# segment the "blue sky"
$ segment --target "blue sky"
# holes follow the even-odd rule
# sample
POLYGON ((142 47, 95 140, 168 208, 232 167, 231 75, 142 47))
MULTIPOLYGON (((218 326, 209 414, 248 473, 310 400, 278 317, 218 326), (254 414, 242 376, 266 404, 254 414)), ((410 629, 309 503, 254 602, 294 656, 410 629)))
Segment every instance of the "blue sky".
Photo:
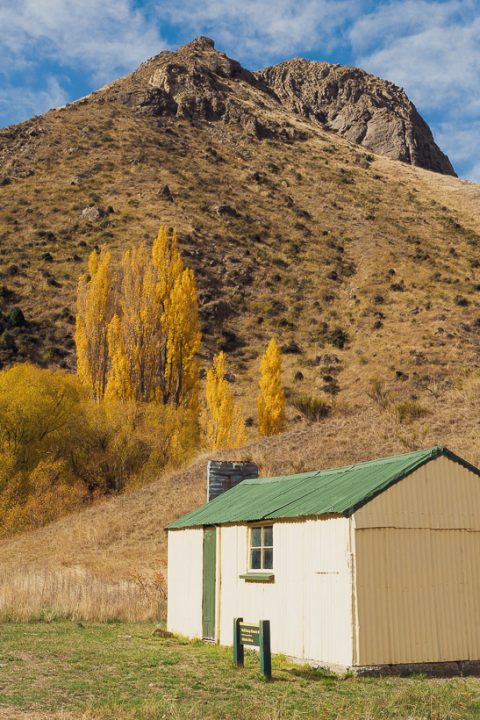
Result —
POLYGON ((360 66, 403 87, 432 128, 436 139, 462 177, 480 182, 480 0, 391 0, 387 2, 364 0, 0 0, 0 126, 11 124, 77 98, 133 69, 144 60, 165 49, 173 49, 200 34, 211 36, 219 48, 252 70, 294 56, 360 66))

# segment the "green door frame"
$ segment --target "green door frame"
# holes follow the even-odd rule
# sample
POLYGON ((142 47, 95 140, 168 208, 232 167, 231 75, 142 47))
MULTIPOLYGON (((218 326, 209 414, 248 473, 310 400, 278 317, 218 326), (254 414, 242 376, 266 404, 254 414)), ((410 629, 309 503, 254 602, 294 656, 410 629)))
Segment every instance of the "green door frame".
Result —
POLYGON ((216 588, 216 527, 205 527, 203 537, 203 586, 202 609, 202 634, 204 639, 209 640, 215 640, 215 610, 216 588))

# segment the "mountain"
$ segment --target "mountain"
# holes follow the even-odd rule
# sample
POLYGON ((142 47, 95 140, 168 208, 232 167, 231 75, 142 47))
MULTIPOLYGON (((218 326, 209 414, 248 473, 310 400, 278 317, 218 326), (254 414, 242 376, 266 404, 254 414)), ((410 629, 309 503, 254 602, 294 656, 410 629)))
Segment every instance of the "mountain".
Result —
MULTIPOLYGON (((280 339, 284 353, 285 383, 290 401, 305 393, 355 405, 378 383, 400 401, 428 401, 432 386, 440 393, 450 389, 467 368, 479 368, 480 316, 478 186, 458 180, 403 91, 357 70, 295 59, 253 74, 214 48, 213 41, 200 37, 177 51, 160 53, 129 75, 69 105, 0 131, 0 362, 30 358, 41 364, 74 368, 73 328, 76 284, 92 249, 106 243, 117 256, 129 243, 151 242, 161 222, 178 228, 184 261, 197 273, 203 334, 202 360, 206 361, 220 347, 230 354, 237 392, 249 414, 257 380, 259 354, 272 334, 280 339), (350 140, 376 144, 377 153, 350 140), (432 172, 416 166, 415 162, 443 172, 432 172)), ((292 404, 290 419, 299 418, 292 404)))
POLYGON ((190 120, 219 121, 236 124, 259 139, 270 138, 290 139, 308 137, 308 131, 297 128, 286 113, 279 119, 276 114, 287 109, 379 154, 441 173, 455 175, 452 165, 435 143, 430 129, 401 89, 391 83, 367 74, 359 69, 300 59, 291 60, 255 73, 245 70, 240 64, 215 50, 213 41, 201 36, 176 52, 165 52, 143 65, 126 80, 109 88, 109 94, 120 103, 126 103, 147 115, 184 117, 190 120))

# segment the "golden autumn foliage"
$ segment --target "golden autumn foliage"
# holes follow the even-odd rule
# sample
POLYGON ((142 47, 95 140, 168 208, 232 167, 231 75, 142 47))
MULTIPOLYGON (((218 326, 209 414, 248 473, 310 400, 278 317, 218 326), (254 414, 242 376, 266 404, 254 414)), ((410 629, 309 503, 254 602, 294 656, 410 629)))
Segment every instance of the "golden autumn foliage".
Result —
POLYGON ((109 254, 103 249, 99 257, 92 253, 89 270, 90 280, 82 278, 79 284, 77 305, 78 309, 76 338, 78 374, 95 398, 117 399, 123 401, 158 402, 198 412, 198 367, 197 356, 201 339, 195 278, 192 270, 184 268, 175 232, 170 233, 162 225, 150 252, 144 245, 125 250, 119 271, 112 275, 109 254))
POLYGON ((237 448, 246 442, 246 433, 245 424, 240 415, 228 383, 225 379, 226 365, 226 358, 225 353, 221 352, 213 358, 212 367, 207 371, 206 380, 207 419, 206 426, 206 444, 209 449, 237 448))
POLYGON ((163 468, 180 466, 189 460, 198 447, 198 431, 190 410, 160 404, 116 401, 99 403, 92 399, 78 378, 60 370, 45 370, 29 364, 20 364, 0 372, 0 535, 42 525, 98 497, 119 492, 128 486, 157 476, 163 468))
POLYGON ((111 259, 110 251, 103 247, 98 256, 95 250, 90 254, 88 269, 89 277, 83 276, 79 280, 77 296, 77 310, 75 336, 75 340, 77 352, 77 371, 80 378, 89 389, 96 400, 101 400, 105 393, 109 366, 107 333, 109 324, 112 318, 114 310, 111 259))
POLYGON ((258 414, 258 426, 260 434, 266 436, 278 434, 283 430, 285 423, 284 407, 285 403, 285 397, 281 381, 281 354, 276 340, 272 337, 265 352, 262 356, 260 366, 261 372, 260 385, 260 392, 257 400, 258 414))

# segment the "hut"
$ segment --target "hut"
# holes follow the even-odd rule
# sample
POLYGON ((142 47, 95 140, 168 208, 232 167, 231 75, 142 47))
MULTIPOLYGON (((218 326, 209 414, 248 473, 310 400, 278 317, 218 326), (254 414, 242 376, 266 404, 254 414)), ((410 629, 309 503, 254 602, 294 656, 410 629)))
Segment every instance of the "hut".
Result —
POLYGON ((247 621, 270 620, 272 651, 312 664, 357 671, 400 669, 447 672, 473 672, 480 657, 480 470, 445 448, 436 447, 334 469, 277 477, 244 479, 203 506, 168 525, 168 630, 226 645, 232 645, 232 619, 240 617, 247 621))

